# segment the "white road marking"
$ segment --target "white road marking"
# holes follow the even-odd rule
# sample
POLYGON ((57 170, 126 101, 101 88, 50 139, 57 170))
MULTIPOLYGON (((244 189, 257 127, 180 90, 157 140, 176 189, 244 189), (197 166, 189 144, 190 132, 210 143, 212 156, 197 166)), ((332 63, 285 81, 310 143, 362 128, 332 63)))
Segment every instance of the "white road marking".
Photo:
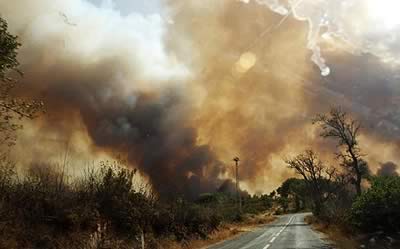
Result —
POLYGON ((272 245, 268 244, 262 249, 267 249, 272 245))
MULTIPOLYGON (((270 243, 273 243, 278 236, 289 226, 295 217, 296 216, 292 216, 289 220, 279 232, 274 235, 270 241, 270 243)), ((268 249, 271 245, 272 244, 268 244, 262 249, 268 249)))
MULTIPOLYGON (((260 235, 255 239, 254 238, 253 243, 251 243, 242 248, 242 249, 246 249, 249 248, 254 245, 254 243, 263 236, 264 236, 265 233, 264 233, 260 235)), ((287 224, 285 224, 285 225, 278 233, 273 235, 273 237, 278 237, 283 230, 288 226, 294 217, 293 215, 289 220, 287 224)), ((266 249, 271 246, 269 244, 264 248, 262 249, 266 249)))

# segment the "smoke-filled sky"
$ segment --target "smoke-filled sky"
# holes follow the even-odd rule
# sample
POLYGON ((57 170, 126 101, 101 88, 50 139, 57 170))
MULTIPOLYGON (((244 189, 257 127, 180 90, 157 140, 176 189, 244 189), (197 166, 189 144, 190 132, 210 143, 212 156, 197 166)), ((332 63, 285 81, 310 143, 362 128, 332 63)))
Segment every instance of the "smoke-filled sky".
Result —
MULTIPOLYGON (((242 1, 226 0, 105 1, 91 0, 0 0, 0 13, 9 23, 11 31, 19 36, 22 46, 19 57, 25 75, 16 94, 45 100, 47 113, 36 120, 25 124, 13 153, 24 163, 58 157, 64 153, 67 144, 70 157, 80 162, 103 158, 125 157, 130 167, 137 167, 159 192, 172 194, 179 193, 192 198, 201 192, 213 191, 233 175, 233 157, 240 156, 242 187, 253 193, 270 191, 292 174, 285 166, 282 159, 309 148, 315 148, 328 161, 335 148, 333 142, 321 140, 310 121, 315 113, 328 111, 331 105, 342 105, 364 123, 361 145, 374 172, 388 162, 398 164, 400 157, 398 153, 400 130, 399 68, 398 64, 400 19, 386 10, 396 2, 386 0, 379 4, 374 0, 319 0, 289 1, 267 0, 242 1)), ((81 163, 75 163, 74 170, 85 166, 81 163)))
POLYGON ((93 3, 97 6, 104 6, 111 7, 118 11, 123 15, 128 15, 133 12, 145 14, 160 13, 163 11, 162 5, 160 1, 161 0, 148 0, 144 1, 140 0, 113 0, 115 1, 107 0, 87 0, 92 3, 93 3))

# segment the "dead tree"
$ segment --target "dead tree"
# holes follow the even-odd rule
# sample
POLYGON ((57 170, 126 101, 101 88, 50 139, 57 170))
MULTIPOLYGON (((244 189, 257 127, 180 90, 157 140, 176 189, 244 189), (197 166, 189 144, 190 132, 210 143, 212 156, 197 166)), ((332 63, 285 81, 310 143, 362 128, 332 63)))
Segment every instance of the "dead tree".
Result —
POLYGON ((361 125, 358 121, 351 118, 340 108, 332 108, 329 114, 319 114, 313 121, 314 124, 320 125, 322 129, 321 136, 325 138, 332 138, 337 140, 340 150, 337 154, 337 158, 341 160, 341 166, 344 167, 351 177, 351 182, 355 187, 358 196, 361 194, 361 184, 363 177, 365 177, 367 171, 367 166, 364 160, 362 160, 362 155, 358 143, 358 137, 360 133, 361 125))

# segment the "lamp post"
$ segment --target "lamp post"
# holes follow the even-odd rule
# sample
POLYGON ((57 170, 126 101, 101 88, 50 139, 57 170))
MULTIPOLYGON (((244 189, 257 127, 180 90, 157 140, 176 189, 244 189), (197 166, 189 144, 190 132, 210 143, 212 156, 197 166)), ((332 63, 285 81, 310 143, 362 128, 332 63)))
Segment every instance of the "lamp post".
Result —
POLYGON ((236 157, 232 160, 235 161, 236 177, 236 188, 237 200, 238 210, 240 214, 242 211, 241 197, 239 191, 239 174, 238 170, 239 162, 240 161, 239 157, 236 157))

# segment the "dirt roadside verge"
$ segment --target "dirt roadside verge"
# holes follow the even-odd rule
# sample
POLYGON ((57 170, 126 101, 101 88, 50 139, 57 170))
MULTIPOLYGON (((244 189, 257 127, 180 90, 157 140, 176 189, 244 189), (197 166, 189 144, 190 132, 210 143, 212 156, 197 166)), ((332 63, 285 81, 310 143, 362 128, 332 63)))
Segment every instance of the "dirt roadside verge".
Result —
POLYGON ((310 215, 304 218, 306 223, 311 225, 313 229, 326 235, 330 241, 334 242, 338 249, 355 249, 360 248, 361 244, 357 241, 355 237, 349 236, 349 234, 345 234, 338 226, 330 224, 325 223, 320 221, 315 217, 312 215, 310 215))
POLYGON ((327 235, 328 239, 333 242, 338 249, 364 249, 395 249, 400 248, 400 235, 394 236, 390 236, 382 232, 378 232, 369 234, 365 234, 348 231, 346 232, 344 228, 338 225, 334 224, 328 224, 315 218, 314 216, 310 215, 305 218, 305 222, 311 225, 313 229, 327 235))
POLYGON ((251 231, 259 227, 271 223, 277 218, 270 213, 264 213, 266 214, 254 215, 245 215, 244 220, 241 222, 225 224, 221 225, 218 230, 209 235, 208 239, 195 239, 188 241, 184 243, 181 243, 171 240, 166 239, 160 242, 162 248, 169 249, 203 249, 209 246, 225 240, 235 238, 243 233, 251 231))

